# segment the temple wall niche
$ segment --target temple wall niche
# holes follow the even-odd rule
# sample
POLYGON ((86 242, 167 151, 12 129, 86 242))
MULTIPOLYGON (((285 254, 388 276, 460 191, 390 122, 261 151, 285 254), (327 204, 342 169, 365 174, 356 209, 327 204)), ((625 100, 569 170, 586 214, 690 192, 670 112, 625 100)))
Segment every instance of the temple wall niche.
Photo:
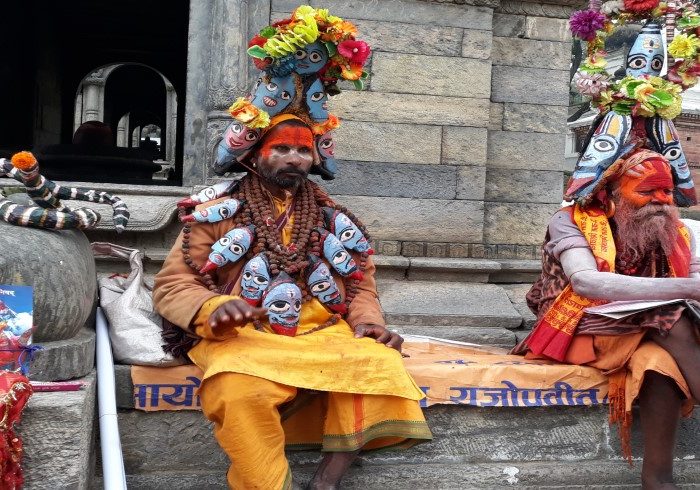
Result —
MULTIPOLYGON (((369 227, 381 255, 534 259, 549 217, 561 203, 570 51, 567 18, 578 1, 532 2, 489 0, 441 1, 397 0, 382 2, 315 0, 308 2, 357 23, 361 37, 373 46, 368 87, 362 92, 343 85, 344 92, 330 100, 330 108, 345 122, 336 132, 336 153, 342 161, 338 179, 323 183, 338 200, 351 206, 369 227)), ((225 110, 235 97, 247 91, 255 70, 244 54, 246 42, 258 29, 289 14, 299 4, 299 0, 243 1, 215 0, 192 4, 190 16, 190 59, 206 60, 188 67, 184 183, 194 185, 214 180, 206 168, 214 147, 229 120, 225 110)))

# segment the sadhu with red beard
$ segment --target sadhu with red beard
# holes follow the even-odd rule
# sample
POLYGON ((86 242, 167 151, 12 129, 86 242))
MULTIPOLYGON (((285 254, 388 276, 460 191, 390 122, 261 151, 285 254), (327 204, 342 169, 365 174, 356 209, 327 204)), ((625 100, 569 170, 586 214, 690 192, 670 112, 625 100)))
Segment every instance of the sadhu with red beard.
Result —
POLYGON ((673 488, 672 461, 679 414, 689 415, 696 400, 700 400, 700 337, 699 333, 700 265, 695 256, 695 245, 692 235, 681 221, 674 200, 674 184, 670 164, 662 155, 642 149, 625 159, 616 161, 606 172, 593 198, 586 203, 564 208, 552 216, 543 248, 543 272, 527 296, 528 304, 538 317, 535 329, 514 351, 532 358, 543 357, 573 364, 583 364, 599 368, 609 376, 609 398, 611 406, 611 422, 619 422, 624 452, 631 459, 629 439, 632 402, 639 400, 644 444, 643 488, 673 488), (674 300, 682 301, 645 310, 620 319, 587 313, 584 309, 614 301, 674 300))

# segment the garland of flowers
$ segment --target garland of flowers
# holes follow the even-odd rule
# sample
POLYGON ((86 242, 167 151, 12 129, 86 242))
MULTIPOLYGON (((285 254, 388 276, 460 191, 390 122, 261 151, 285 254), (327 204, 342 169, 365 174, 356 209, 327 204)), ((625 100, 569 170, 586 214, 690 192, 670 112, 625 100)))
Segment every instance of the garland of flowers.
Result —
POLYGON ((687 1, 671 2, 662 2, 658 0, 612 0, 604 2, 591 0, 588 10, 574 12, 570 20, 570 26, 573 36, 587 43, 587 57, 581 64, 573 80, 580 93, 591 98, 592 105, 604 113, 612 110, 620 114, 649 117, 658 116, 667 119, 673 119, 681 113, 681 93, 698 83, 700 71, 700 16, 692 3, 687 1), (669 69, 665 78, 652 76, 628 76, 615 81, 606 70, 605 40, 618 27, 633 22, 641 22, 648 19, 659 19, 665 16, 676 19, 679 32, 668 45, 669 69))

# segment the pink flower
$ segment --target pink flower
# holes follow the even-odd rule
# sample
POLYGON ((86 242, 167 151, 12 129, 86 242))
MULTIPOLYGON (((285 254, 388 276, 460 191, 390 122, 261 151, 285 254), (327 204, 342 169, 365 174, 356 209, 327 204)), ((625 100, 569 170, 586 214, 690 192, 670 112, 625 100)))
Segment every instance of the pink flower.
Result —
POLYGON ((577 72, 575 75, 573 80, 577 88, 581 94, 594 98, 598 97, 602 91, 606 90, 610 84, 608 77, 602 74, 590 74, 582 72, 577 72))
POLYGON ((581 40, 592 41, 596 35, 596 31, 603 28, 607 19, 605 15, 599 12, 591 10, 585 10, 583 11, 577 11, 573 13, 570 19, 570 29, 573 35, 581 40))
POLYGON ((371 52, 370 46, 366 42, 357 40, 346 40, 338 44, 337 49, 338 53, 351 62, 349 63, 363 65, 371 52))

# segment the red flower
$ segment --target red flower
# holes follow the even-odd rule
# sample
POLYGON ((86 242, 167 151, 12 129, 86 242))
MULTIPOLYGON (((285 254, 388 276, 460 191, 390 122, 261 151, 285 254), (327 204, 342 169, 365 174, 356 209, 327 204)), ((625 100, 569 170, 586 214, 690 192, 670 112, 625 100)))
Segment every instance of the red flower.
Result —
POLYGON ((346 40, 338 44, 337 49, 338 53, 351 62, 349 63, 363 65, 371 52, 370 46, 363 41, 355 40, 346 40))
POLYGON ((659 0, 624 0, 624 9, 630 12, 638 13, 656 8, 659 4, 659 0))
MULTIPOLYGON (((253 62, 257 68, 261 70, 265 70, 271 63, 271 59, 267 58, 263 59, 253 57, 253 62)), ((256 35, 249 41, 248 46, 249 48, 256 45, 261 47, 264 46, 268 39, 260 35, 256 35)))

